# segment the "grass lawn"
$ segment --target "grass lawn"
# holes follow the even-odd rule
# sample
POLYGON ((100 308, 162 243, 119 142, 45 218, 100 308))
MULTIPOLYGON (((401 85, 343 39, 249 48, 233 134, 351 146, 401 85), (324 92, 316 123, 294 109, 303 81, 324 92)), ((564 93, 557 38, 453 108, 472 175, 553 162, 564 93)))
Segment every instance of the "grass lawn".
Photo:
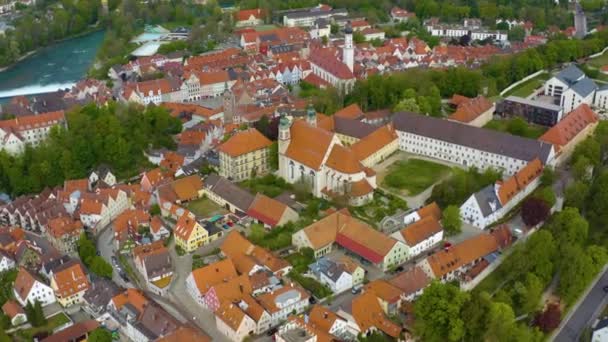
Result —
POLYGON ((608 64, 608 52, 607 52, 602 55, 596 58, 590 59, 588 60, 587 64, 591 66, 599 69, 600 68, 603 66, 608 64))
POLYGON ((505 97, 509 96, 513 96, 526 97, 532 94, 534 90, 535 90, 544 84, 544 81, 548 80, 550 75, 547 73, 543 73, 527 81, 512 89, 503 95, 505 97))
POLYGON ((46 332, 50 335, 53 331, 53 330, 71 321, 64 313, 59 313, 47 318, 47 324, 43 326, 39 327, 32 327, 28 329, 20 330, 14 333, 14 337, 16 341, 29 341, 33 340, 33 337, 41 333, 46 332))
POLYGON ((533 139, 536 139, 546 132, 547 127, 542 126, 538 125, 530 124, 519 118, 511 118, 513 119, 499 120, 493 120, 489 122, 483 127, 485 128, 503 132, 512 134, 533 139))
POLYGON ((194 201, 189 202, 186 207, 188 210, 192 211, 195 215, 203 217, 209 217, 220 214, 221 215, 228 213, 228 211, 218 205, 210 200, 206 198, 201 198, 194 201))
POLYGON ((407 195, 416 195, 423 191, 436 182, 442 177, 446 175, 450 172, 450 168, 444 165, 434 163, 429 161, 418 159, 410 159, 406 161, 399 161, 389 167, 389 171, 383 181, 383 185, 390 188, 407 191, 407 195))

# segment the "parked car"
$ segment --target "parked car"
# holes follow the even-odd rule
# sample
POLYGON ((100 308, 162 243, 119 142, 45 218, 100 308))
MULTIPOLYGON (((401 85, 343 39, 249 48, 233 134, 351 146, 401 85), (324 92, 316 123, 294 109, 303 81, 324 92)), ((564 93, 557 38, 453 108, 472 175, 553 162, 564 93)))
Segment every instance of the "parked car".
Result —
POLYGON ((603 287, 603 291, 608 293, 608 285, 607 285, 603 287))
POLYGON ((352 294, 357 294, 362 290, 363 286, 362 284, 358 284, 358 285, 353 286, 351 290, 352 294))
POLYGON ((276 327, 274 327, 267 331, 267 336, 273 336, 277 331, 278 333, 278 328, 276 327))

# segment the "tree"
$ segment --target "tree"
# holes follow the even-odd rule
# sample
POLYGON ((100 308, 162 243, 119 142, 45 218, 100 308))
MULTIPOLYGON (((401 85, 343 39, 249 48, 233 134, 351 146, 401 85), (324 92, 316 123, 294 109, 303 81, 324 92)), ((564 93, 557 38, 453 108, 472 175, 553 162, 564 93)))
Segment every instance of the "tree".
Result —
POLYGON ((272 170, 276 170, 279 168, 278 143, 277 141, 273 141, 269 148, 269 151, 268 162, 272 170))
POLYGON ((97 274, 99 276, 104 277, 110 279, 112 278, 113 269, 111 265, 107 262, 100 256, 94 256, 89 266, 89 270, 93 273, 97 274))
POLYGON ((416 100, 412 98, 407 98, 402 100, 394 107, 393 111, 396 112, 406 111, 407 112, 412 112, 416 113, 420 112, 420 109, 416 102, 416 100))
POLYGON ((564 205, 569 207, 573 207, 579 209, 579 211, 583 209, 587 198, 589 194, 589 185, 584 182, 580 181, 576 181, 566 187, 565 194, 565 201, 564 205))
POLYGON ((522 206, 521 214, 523 222, 529 227, 533 227, 547 219, 550 213, 550 209, 547 203, 543 200, 536 198, 532 197, 527 199, 522 206))
POLYGON ((448 235, 454 235, 461 232, 462 223, 460 215, 460 211, 459 207, 454 205, 450 205, 443 210, 442 223, 444 229, 448 235))
POLYGON ((92 342, 110 342, 112 341, 112 337, 111 333, 107 330, 101 327, 96 328, 96 329, 89 333, 87 341, 92 342))
POLYGON ((554 191, 552 187, 541 187, 534 192, 533 196, 545 202, 549 207, 553 207, 555 204, 557 199, 554 191))
POLYGON ((534 320, 534 325, 538 327, 542 331, 545 333, 549 333, 558 327, 560 323, 561 319, 561 310, 559 304, 555 303, 550 303, 545 309, 545 310, 537 314, 534 320))
POLYGON ((29 300, 24 308, 28 321, 33 327, 39 327, 45 325, 47 322, 40 302, 36 301, 33 305, 29 300))
POLYGON ((593 261, 590 256, 585 253, 580 245, 573 244, 562 247, 562 257, 564 261, 561 264, 558 290, 561 297, 567 304, 573 304, 591 281, 596 273, 593 261))
POLYGON ((96 248, 94 244, 89 240, 85 232, 83 232, 80 237, 78 244, 78 251, 80 258, 86 265, 90 264, 91 260, 96 254, 96 248))
POLYGON ((466 329, 464 320, 462 318, 461 312, 470 295, 462 291, 457 287, 451 284, 440 283, 435 281, 424 291, 422 295, 414 304, 414 311, 416 316, 415 331, 420 338, 425 341, 459 341, 463 338, 466 329))
POLYGON ((577 159, 572 166, 572 173, 575 179, 581 181, 590 181, 590 173, 589 171, 593 166, 590 160, 586 156, 582 156, 577 159))
POLYGON ((158 204, 154 204, 150 207, 149 214, 153 216, 157 216, 161 215, 161 210, 159 205, 158 204))
POLYGON ((587 239, 589 225, 585 218, 580 215, 578 209, 568 207, 563 210, 555 214, 549 223, 548 228, 552 233, 560 247, 562 248, 573 245, 582 245, 587 239))
POLYGON ((515 311, 520 314, 524 314, 534 312, 538 306, 540 300, 544 289, 544 284, 537 276, 532 273, 527 273, 524 282, 518 281, 514 284, 513 288, 515 293, 514 297, 515 311))
POLYGON ((365 42, 366 40, 365 36, 362 33, 358 31, 357 31, 353 33, 353 42, 356 44, 360 44, 365 42))
POLYGON ((526 36, 524 28, 520 26, 514 26, 508 33, 508 37, 509 41, 516 41, 520 42, 524 41, 525 36, 526 36))
POLYGON ((541 177, 541 186, 545 187, 552 186, 555 182, 557 178, 557 176, 554 169, 550 167, 545 167, 543 171, 543 173, 541 177))
POLYGON ((492 297, 486 292, 471 291, 471 297, 465 304, 462 310, 462 319, 466 322, 466 331, 463 340, 466 341, 479 341, 483 340, 483 337, 487 328, 487 319, 490 305, 492 304, 492 297))

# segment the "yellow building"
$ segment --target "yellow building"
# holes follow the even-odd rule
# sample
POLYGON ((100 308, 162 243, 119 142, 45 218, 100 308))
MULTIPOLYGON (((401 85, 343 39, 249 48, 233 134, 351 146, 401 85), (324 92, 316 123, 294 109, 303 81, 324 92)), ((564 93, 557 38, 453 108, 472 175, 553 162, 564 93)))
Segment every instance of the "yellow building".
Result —
POLYGON ((199 247, 209 243, 209 238, 207 230, 204 229, 202 225, 198 223, 192 213, 187 213, 180 217, 175 227, 174 232, 175 241, 176 245, 180 247, 188 253, 195 251, 199 247))
POLYGON ((237 133, 221 145, 218 148, 220 160, 220 175, 226 178, 236 181, 240 181, 251 178, 252 174, 259 175, 267 173, 270 170, 269 159, 271 141, 254 128, 237 133))
POLYGON ((79 262, 72 261, 72 264, 58 271, 54 272, 50 280, 50 285, 54 292, 57 300, 63 307, 68 307, 75 304, 82 304, 84 294, 91 285, 83 268, 79 262))
POLYGON ((378 164, 387 158, 398 149, 398 137, 395 131, 391 125, 386 125, 379 128, 375 131, 351 146, 352 150, 364 166, 370 168, 378 164))

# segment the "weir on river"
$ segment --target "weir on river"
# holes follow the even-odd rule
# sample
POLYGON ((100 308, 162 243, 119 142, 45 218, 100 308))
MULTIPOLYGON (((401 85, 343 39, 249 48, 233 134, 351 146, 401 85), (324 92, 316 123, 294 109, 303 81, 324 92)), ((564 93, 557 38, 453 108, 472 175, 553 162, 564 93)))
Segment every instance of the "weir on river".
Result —
POLYGON ((21 95, 30 95, 55 91, 59 89, 68 88, 72 86, 79 80, 83 78, 94 61, 97 50, 103 41, 104 31, 97 31, 86 35, 61 42, 41 49, 36 53, 26 58, 0 73, 0 98, 5 102, 8 98, 21 95))

